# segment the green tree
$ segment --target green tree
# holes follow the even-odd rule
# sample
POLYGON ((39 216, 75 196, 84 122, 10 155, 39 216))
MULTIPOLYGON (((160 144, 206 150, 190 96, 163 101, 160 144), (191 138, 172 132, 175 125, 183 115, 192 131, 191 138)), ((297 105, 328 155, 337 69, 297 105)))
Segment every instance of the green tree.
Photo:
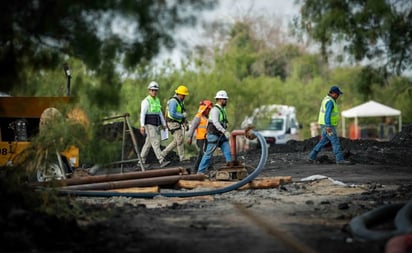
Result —
POLYGON ((185 25, 194 25, 197 20, 198 11, 207 8, 213 8, 216 1, 212 0, 144 1, 126 0, 117 1, 107 0, 89 1, 47 0, 43 1, 23 0, 21 1, 9 1, 2 5, 0 12, 0 90, 6 92, 17 86, 24 88, 30 84, 28 73, 34 73, 44 69, 51 69, 62 68, 62 63, 69 57, 80 59, 101 81, 101 89, 96 95, 104 98, 117 93, 120 83, 116 76, 115 70, 119 63, 124 69, 132 69, 138 64, 151 60, 163 48, 169 49, 175 47, 175 41, 173 37, 176 28, 185 25))
POLYGON ((360 62, 366 60, 372 62, 375 68, 383 68, 390 73, 400 75, 405 71, 411 70, 412 62, 412 2, 408 0, 391 1, 389 0, 346 0, 342 1, 330 0, 297 0, 297 3, 302 3, 300 19, 297 19, 296 26, 300 29, 306 31, 308 35, 321 45, 321 53, 327 59, 341 42, 345 53, 353 57, 355 61, 360 62))

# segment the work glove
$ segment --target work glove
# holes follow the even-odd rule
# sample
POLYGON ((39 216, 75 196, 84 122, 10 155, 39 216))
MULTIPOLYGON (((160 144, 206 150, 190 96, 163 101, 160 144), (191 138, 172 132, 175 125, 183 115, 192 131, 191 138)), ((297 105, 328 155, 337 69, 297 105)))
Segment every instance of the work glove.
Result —
POLYGON ((225 131, 224 133, 225 137, 229 140, 230 139, 230 135, 231 135, 229 131, 225 131))
POLYGON ((183 118, 187 118, 187 112, 183 112, 183 118))

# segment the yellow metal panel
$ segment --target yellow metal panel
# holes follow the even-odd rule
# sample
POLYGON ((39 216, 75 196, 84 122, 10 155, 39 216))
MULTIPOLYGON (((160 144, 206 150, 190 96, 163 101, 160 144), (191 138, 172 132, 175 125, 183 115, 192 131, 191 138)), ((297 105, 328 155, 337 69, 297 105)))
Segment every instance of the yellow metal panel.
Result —
MULTIPOLYGON (((28 148, 31 143, 29 142, 0 142, 0 167, 17 165, 23 161, 25 157, 23 156, 18 156, 27 148, 28 148)), ((65 150, 61 154, 65 156, 73 167, 77 168, 79 165, 79 150, 76 146, 72 146, 65 150)))
POLYGON ((17 156, 30 145, 30 142, 0 142, 0 166, 12 166, 17 164, 23 160, 17 156))
POLYGON ((0 97, 0 117, 27 118, 39 118, 41 114, 46 108, 59 106, 60 105, 69 103, 72 97, 0 97))

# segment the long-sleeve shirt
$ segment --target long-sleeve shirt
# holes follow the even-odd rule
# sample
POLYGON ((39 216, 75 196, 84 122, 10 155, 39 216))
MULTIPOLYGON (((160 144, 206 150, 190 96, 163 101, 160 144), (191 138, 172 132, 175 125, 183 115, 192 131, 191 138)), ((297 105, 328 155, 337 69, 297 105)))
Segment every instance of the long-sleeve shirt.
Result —
POLYGON ((170 116, 174 119, 179 119, 177 120, 184 119, 184 117, 183 112, 177 112, 178 102, 176 97, 172 97, 174 98, 169 99, 168 104, 168 112, 170 116))
POLYGON ((327 127, 331 127, 331 117, 334 104, 331 100, 327 102, 325 108, 326 106, 325 115, 325 126, 327 127))
MULTIPOLYGON (((145 124, 145 118, 147 111, 148 113, 149 107, 149 102, 146 98, 142 100, 141 105, 140 122, 140 126, 144 126, 145 124)), ((166 123, 162 112, 159 113, 159 114, 162 126, 166 126, 166 123)))
POLYGON ((221 125, 220 118, 220 112, 218 107, 217 109, 217 105, 211 109, 210 114, 209 120, 215 127, 219 132, 224 133, 226 130, 222 124, 221 125))
POLYGON ((191 122, 188 134, 189 139, 190 138, 192 138, 194 134, 200 123, 201 118, 196 115, 191 122))

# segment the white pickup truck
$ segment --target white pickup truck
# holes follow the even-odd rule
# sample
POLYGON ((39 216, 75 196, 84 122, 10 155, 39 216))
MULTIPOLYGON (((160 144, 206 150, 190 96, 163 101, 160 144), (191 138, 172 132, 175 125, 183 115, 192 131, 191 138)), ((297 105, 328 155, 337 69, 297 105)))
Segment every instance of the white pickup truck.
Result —
POLYGON ((300 133, 301 126, 298 122, 296 118, 296 109, 294 106, 271 104, 273 105, 263 105, 259 107, 254 109, 251 115, 246 117, 241 126, 243 129, 249 126, 253 126, 266 140, 268 144, 284 144, 290 140, 300 140, 300 133))

